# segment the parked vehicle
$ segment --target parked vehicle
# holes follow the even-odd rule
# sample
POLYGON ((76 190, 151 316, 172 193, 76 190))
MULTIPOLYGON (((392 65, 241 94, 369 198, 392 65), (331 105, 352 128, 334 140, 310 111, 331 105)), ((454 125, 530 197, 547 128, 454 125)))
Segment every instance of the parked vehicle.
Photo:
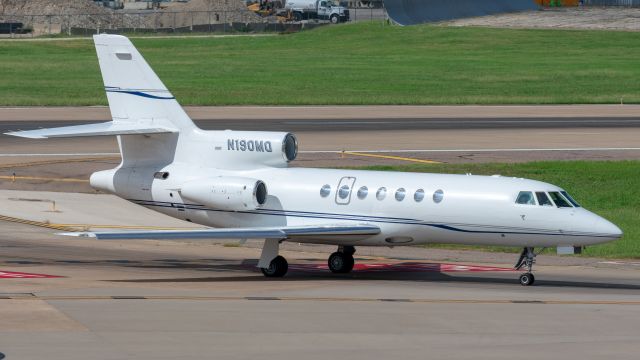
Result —
POLYGON ((349 10, 345 7, 339 5, 331 0, 288 0, 285 5, 285 10, 293 12, 293 20, 298 21, 309 19, 313 19, 330 20, 331 23, 337 23, 349 21, 349 10))

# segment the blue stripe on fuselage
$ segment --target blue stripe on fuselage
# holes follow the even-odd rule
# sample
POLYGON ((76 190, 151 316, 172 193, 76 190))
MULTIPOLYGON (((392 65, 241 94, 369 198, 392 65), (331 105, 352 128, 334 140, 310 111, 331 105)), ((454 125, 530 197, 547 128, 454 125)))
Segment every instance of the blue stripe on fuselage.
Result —
POLYGON ((318 213, 299 211, 294 211, 263 209, 248 211, 233 211, 207 208, 203 205, 165 202, 129 199, 128 200, 144 206, 148 206, 174 208, 180 206, 190 210, 197 210, 213 212, 220 212, 242 214, 297 217, 302 218, 327 219, 353 221, 363 221, 380 223, 428 226, 444 230, 467 233, 486 234, 534 235, 587 237, 616 238, 614 236, 607 234, 572 232, 544 232, 538 229, 519 228, 488 225, 466 224, 443 224, 429 223, 416 219, 369 216, 327 213, 318 213), (492 231, 486 230, 474 230, 462 229, 452 225, 476 227, 492 229, 492 231), (508 229, 510 231, 500 231, 496 228, 508 229))

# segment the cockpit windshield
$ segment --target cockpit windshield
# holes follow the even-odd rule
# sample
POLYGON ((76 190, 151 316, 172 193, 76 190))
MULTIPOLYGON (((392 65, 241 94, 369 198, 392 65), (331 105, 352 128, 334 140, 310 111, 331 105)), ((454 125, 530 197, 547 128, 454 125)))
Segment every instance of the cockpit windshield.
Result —
POLYGON ((561 191, 561 194, 568 200, 576 207, 581 207, 581 205, 574 200, 566 191, 561 191))
POLYGON ((547 206, 551 207, 556 206, 559 208, 563 208, 582 207, 565 191, 553 191, 549 192, 541 191, 520 191, 516 199, 516 204, 525 205, 532 205, 547 206))
POLYGON ((560 192, 549 192, 549 194, 551 198, 558 208, 569 208, 573 207, 571 203, 560 194, 560 192))

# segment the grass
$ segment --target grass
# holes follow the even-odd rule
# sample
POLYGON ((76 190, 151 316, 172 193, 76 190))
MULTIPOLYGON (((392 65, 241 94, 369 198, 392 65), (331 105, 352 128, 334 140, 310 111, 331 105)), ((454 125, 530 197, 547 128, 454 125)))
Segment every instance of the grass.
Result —
MULTIPOLYGON (((515 176, 544 181, 563 187, 584 207, 608 219, 620 227, 624 232, 624 237, 617 241, 588 247, 583 254, 589 256, 612 258, 640 258, 640 161, 546 161, 514 164, 449 164, 427 165, 385 166, 366 167, 365 169, 372 170, 455 173, 471 173, 481 175, 500 174, 504 176, 515 176)), ((518 249, 508 249, 497 247, 473 247, 466 246, 462 247, 498 251, 518 251, 518 249)), ((457 246, 445 246, 448 247, 461 248, 457 246)))
MULTIPOLYGON (((635 32, 460 28, 433 26, 396 27, 374 23, 359 23, 319 28, 315 30, 281 36, 216 38, 141 38, 133 41, 177 98, 185 105, 423 104, 531 104, 610 103, 640 103, 640 34, 635 32)), ((0 41, 0 105, 101 105, 107 103, 92 42, 86 39, 57 41, 0 41)))

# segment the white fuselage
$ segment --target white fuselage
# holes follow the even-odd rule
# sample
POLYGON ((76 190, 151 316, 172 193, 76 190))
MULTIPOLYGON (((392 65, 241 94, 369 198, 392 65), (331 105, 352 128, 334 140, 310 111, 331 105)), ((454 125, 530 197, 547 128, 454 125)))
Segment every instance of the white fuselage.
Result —
MULTIPOLYGON (((606 220, 580 207, 562 208, 551 206, 516 204, 516 198, 521 191, 542 192, 563 191, 556 186, 533 180, 495 176, 456 175, 325 169, 295 168, 251 165, 247 169, 227 163, 217 167, 215 163, 207 165, 204 158, 234 159, 234 157, 254 157, 259 155, 238 151, 233 144, 225 145, 229 139, 242 137, 270 139, 270 133, 195 130, 198 136, 191 138, 191 146, 201 148, 193 153, 200 165, 177 161, 161 167, 150 165, 124 167, 94 174, 91 181, 94 187, 114 193, 128 200, 174 217, 212 227, 269 227, 326 224, 370 224, 380 227, 381 233, 360 240, 346 237, 339 239, 309 238, 307 242, 346 245, 387 246, 435 243, 498 245, 524 247, 571 246, 584 246, 614 240, 621 236, 621 230, 606 220), (260 207, 234 210, 211 206, 185 199, 179 190, 187 183, 202 182, 222 177, 234 177, 258 179, 266 184, 268 191, 267 202, 260 207), (169 174, 166 179, 154 177, 158 170, 169 174), (417 191, 423 193, 423 199, 417 202, 414 197, 417 191), (381 188, 385 188, 385 196, 378 196, 381 188), (363 187, 367 188, 367 194, 363 197, 363 187)), ((235 165, 243 163, 241 158, 235 158, 235 165)))

